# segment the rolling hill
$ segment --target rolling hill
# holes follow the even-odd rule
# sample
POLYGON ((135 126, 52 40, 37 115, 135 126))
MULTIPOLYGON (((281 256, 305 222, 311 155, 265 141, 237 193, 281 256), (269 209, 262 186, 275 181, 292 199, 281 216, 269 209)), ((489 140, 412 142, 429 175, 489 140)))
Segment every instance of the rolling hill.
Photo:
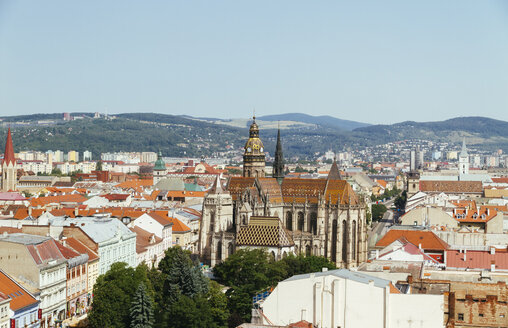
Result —
MULTIPOLYGON (((3 147, 7 125, 13 126, 14 147, 17 151, 26 150, 75 150, 80 151, 89 150, 96 156, 102 152, 125 151, 162 151, 165 156, 227 156, 227 152, 242 149, 248 136, 248 122, 237 127, 218 123, 213 119, 207 120, 181 116, 152 113, 133 113, 117 114, 114 119, 93 119, 93 113, 80 113, 81 119, 72 121, 63 121, 60 114, 43 114, 3 117, 0 132, 0 147, 3 147)), ((275 148, 277 120, 284 119, 288 122, 300 122, 300 125, 287 124, 282 132, 284 155, 313 158, 316 153, 329 150, 340 151, 348 147, 357 148, 410 139, 421 139, 459 143, 465 136, 469 145, 480 145, 484 149, 494 150, 500 148, 508 152, 508 122, 482 117, 463 117, 437 122, 403 122, 391 125, 374 125, 358 127, 352 130, 346 126, 338 127, 339 120, 329 124, 321 121, 325 118, 301 114, 262 116, 258 122, 261 130, 260 134, 266 149, 273 154, 275 148)))

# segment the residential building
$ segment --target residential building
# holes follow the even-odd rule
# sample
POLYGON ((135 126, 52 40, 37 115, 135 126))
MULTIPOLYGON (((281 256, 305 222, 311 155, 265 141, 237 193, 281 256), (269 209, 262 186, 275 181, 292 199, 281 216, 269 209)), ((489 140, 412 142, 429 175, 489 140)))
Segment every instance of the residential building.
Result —
POLYGON ((87 293, 88 301, 91 301, 93 294, 93 288, 99 275, 99 257, 97 253, 83 243, 77 239, 72 237, 66 237, 65 240, 68 247, 72 249, 76 252, 80 254, 88 254, 87 277, 87 293))
POLYGON ((129 266, 134 267, 137 265, 136 258, 136 234, 129 230, 120 220, 110 217, 109 214, 99 214, 93 217, 84 217, 74 218, 56 217, 50 221, 50 225, 54 227, 62 227, 64 236, 69 237, 74 237, 89 247, 99 255, 99 274, 105 274, 114 262, 126 262, 129 266))
POLYGON ((147 231, 143 229, 138 226, 135 226, 129 229, 136 234, 136 250, 137 258, 136 265, 144 263, 150 267, 157 267, 160 261, 164 256, 163 244, 162 239, 157 236, 153 233, 147 231))
POLYGON ((431 231, 425 230, 407 230, 402 227, 396 229, 394 228, 390 229, 376 244, 376 248, 381 249, 393 243, 393 242, 402 238, 421 249, 428 255, 439 262, 444 264, 444 254, 449 245, 438 237, 438 236, 431 231))
POLYGON ((67 304, 67 318, 84 313, 88 309, 89 301, 87 293, 88 293, 88 288, 87 284, 88 280, 88 254, 86 253, 81 254, 68 247, 66 239, 63 240, 56 243, 62 255, 67 259, 67 268, 66 272, 67 282, 67 292, 66 296, 67 304))
POLYGON ((160 215, 156 213, 152 212, 153 213, 146 213, 140 216, 133 221, 131 225, 135 227, 136 226, 155 235, 162 240, 162 244, 163 252, 170 247, 172 247, 172 243, 173 239, 172 234, 172 230, 173 222, 169 220, 167 216, 160 215))
POLYGON ((55 241, 49 237, 32 235, 21 233, 15 233, 6 235, 0 237, 0 268, 20 282, 40 301, 41 317, 41 328, 53 326, 56 320, 61 320, 65 319, 66 306, 66 269, 67 261, 60 251, 55 241))

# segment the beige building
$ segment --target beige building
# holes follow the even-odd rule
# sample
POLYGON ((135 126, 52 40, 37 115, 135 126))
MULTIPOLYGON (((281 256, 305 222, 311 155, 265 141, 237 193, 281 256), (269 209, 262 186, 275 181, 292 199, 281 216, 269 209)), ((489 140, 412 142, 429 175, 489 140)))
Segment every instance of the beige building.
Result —
POLYGON ((400 218, 402 225, 432 226, 446 227, 451 228, 458 228, 458 222, 451 216, 445 211, 441 208, 426 206, 428 207, 419 207, 412 210, 406 213, 400 218))
POLYGON ((0 268, 16 279, 40 301, 40 308, 42 312, 41 328, 45 328, 54 325, 55 320, 61 320, 65 319, 66 311, 66 269, 67 261, 52 238, 20 233, 15 233, 0 237, 0 268))

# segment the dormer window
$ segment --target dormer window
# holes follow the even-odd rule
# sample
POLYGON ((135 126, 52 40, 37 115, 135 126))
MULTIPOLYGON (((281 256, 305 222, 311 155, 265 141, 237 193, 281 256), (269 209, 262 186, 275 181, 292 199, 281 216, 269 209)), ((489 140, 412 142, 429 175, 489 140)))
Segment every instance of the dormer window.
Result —
POLYGON ((486 219, 486 215, 484 214, 482 214, 481 217, 482 220, 485 220, 486 219))
POLYGON ((476 220, 478 216, 475 212, 473 215, 473 219, 475 219, 476 220))

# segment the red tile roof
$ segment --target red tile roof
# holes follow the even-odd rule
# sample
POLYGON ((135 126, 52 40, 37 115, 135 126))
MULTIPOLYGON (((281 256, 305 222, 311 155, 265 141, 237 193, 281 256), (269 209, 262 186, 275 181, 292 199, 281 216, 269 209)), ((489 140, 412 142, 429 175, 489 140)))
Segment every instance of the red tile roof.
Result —
POLYGON ((495 264, 495 268, 498 270, 508 270, 508 251, 505 247, 504 249, 495 249, 495 254, 493 254, 489 251, 485 251, 467 250, 466 252, 462 252, 459 250, 446 250, 446 266, 452 268, 486 269, 491 270, 491 264, 495 264))
POLYGON ((66 195, 52 196, 33 198, 31 200, 31 206, 35 207, 39 206, 43 206, 47 205, 51 203, 61 203, 65 202, 70 203, 82 203, 87 200, 87 198, 79 194, 68 194, 66 195))
POLYGON ((0 269, 0 294, 2 294, 6 297, 11 299, 10 304, 11 310, 16 311, 23 308, 33 305, 35 305, 39 303, 32 295, 13 279, 0 269))
POLYGON ((102 196, 110 201, 124 201, 131 195, 129 194, 107 194, 102 196))
POLYGON ((414 245, 421 245, 422 249, 426 250, 439 251, 444 251, 450 246, 431 231, 421 230, 407 230, 391 229, 377 242, 376 247, 385 247, 397 240, 401 238, 405 238, 408 241, 414 245))
POLYGON ((83 254, 88 254, 89 258, 89 262, 91 262, 99 258, 98 254, 76 239, 69 236, 66 240, 68 246, 78 253, 83 254))
POLYGON ((501 177, 499 178, 492 178, 492 181, 495 183, 504 183, 508 184, 508 177, 501 177))

